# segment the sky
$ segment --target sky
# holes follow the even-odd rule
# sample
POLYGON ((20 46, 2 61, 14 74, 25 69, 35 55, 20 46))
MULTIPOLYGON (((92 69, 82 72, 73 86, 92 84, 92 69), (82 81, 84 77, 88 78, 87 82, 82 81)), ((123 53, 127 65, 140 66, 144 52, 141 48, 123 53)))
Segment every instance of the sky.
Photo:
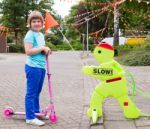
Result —
MULTIPOLYGON (((53 0, 54 2, 53 9, 56 10, 57 13, 63 17, 64 17, 69 14, 69 11, 71 7, 72 6, 76 4, 80 1, 82 0, 53 0)), ((2 0, 0 0, 1 3, 2 0)), ((39 1, 41 0, 37 0, 39 1)))
POLYGON ((54 3, 53 8, 57 13, 63 17, 64 17, 69 14, 69 13, 71 6, 72 6, 78 2, 80 0, 54 0, 54 3))

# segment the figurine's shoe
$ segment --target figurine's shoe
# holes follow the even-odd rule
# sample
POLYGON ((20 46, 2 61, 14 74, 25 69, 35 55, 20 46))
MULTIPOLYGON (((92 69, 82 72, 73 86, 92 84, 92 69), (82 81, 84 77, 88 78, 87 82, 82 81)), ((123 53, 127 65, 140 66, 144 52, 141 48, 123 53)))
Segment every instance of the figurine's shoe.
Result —
POLYGON ((102 110, 99 109, 98 111, 95 107, 94 109, 89 108, 87 112, 88 117, 91 118, 93 114, 93 110, 94 112, 96 110, 98 117, 102 117, 102 110))
POLYGON ((92 114, 92 121, 94 124, 97 123, 98 119, 98 113, 96 109, 93 109, 92 114))

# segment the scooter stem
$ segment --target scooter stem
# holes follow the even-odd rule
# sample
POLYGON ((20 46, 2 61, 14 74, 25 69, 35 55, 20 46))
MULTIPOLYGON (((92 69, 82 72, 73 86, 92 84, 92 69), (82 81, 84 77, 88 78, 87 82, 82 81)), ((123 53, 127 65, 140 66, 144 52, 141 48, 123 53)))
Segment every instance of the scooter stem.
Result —
POLYGON ((47 69, 48 83, 48 86, 50 98, 50 103, 53 103, 53 99, 52 90, 51 77, 50 68, 49 59, 49 55, 48 57, 49 53, 46 57, 46 61, 47 69))

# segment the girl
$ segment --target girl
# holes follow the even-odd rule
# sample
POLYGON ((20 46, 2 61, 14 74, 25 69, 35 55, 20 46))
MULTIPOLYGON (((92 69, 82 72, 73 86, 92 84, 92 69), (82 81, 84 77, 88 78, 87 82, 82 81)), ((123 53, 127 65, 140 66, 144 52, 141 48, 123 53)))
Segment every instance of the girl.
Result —
POLYGON ((25 70, 27 82, 26 94, 25 99, 25 105, 26 119, 26 123, 40 126, 45 124, 44 122, 36 118, 35 113, 39 113, 40 111, 39 99, 40 93, 41 92, 44 80, 45 74, 46 54, 47 56, 50 51, 50 49, 49 48, 45 46, 45 44, 44 35, 39 31, 42 29, 44 22, 43 18, 40 12, 36 11, 34 11, 29 15, 28 20, 28 27, 30 28, 25 37, 24 40, 25 53, 28 55, 25 66, 25 70))

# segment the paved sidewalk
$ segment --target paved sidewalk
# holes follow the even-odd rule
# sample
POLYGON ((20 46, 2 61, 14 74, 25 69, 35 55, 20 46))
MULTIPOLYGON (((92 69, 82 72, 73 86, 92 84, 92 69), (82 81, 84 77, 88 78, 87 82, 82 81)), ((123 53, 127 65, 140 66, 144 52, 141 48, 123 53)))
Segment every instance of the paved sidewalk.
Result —
MULTIPOLYGON (((12 119, 8 120, 4 118, 0 114, 0 129, 90 129, 89 124, 89 121, 86 115, 87 110, 91 93, 92 93, 93 89, 99 82, 99 81, 92 78, 88 76, 84 76, 81 72, 82 64, 96 64, 95 60, 91 56, 87 59, 80 60, 80 52, 75 53, 69 52, 54 52, 50 59, 51 60, 52 78, 54 94, 56 111, 59 118, 59 122, 54 125, 50 124, 48 120, 45 121, 46 125, 42 127, 38 127, 26 125, 24 117, 16 116, 12 119)), ((25 82, 24 65, 25 60, 26 56, 22 54, 0 54, 0 111, 2 112, 5 106, 9 105, 13 107, 17 111, 23 111, 24 109, 25 82)), ((108 99, 104 104, 104 126, 95 126, 90 128, 93 129, 150 129, 150 119, 146 118, 141 118, 138 120, 126 120, 123 115, 117 103, 114 99, 108 99)), ((144 90, 150 93, 150 67, 127 67, 128 70, 133 72, 137 81, 138 86, 144 90)), ((144 98, 140 96, 137 96, 137 102, 139 107, 145 112, 150 113, 150 100, 144 98)), ((43 90, 41 96, 41 107, 44 108, 49 103, 49 99, 47 90, 47 79, 46 77, 43 90)))

